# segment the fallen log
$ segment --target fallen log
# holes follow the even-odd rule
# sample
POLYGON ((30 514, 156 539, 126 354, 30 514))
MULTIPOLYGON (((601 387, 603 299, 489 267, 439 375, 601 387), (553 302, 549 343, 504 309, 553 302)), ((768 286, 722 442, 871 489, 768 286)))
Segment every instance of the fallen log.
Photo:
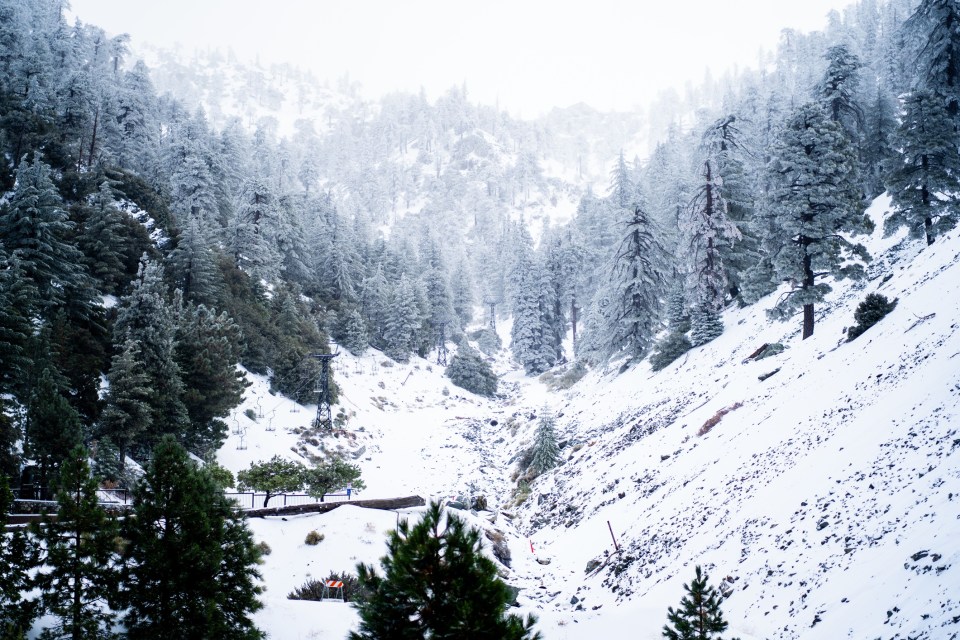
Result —
POLYGON ((351 505, 364 508, 384 510, 390 510, 421 506, 425 506, 426 500, 420 496, 409 496, 392 499, 381 499, 342 501, 325 503, 323 502, 299 505, 273 507, 245 510, 244 514, 248 517, 258 517, 307 514, 308 513, 325 513, 344 505, 351 505))

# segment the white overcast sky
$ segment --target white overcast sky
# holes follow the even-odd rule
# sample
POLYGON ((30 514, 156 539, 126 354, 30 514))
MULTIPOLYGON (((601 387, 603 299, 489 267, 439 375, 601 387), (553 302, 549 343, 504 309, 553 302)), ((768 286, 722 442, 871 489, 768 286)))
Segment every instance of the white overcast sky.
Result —
POLYGON ((273 62, 291 62, 312 69, 319 78, 334 80, 347 72, 372 98, 393 90, 418 91, 422 85, 432 99, 450 87, 466 81, 471 99, 491 104, 496 100, 515 115, 533 117, 551 108, 583 101, 601 109, 623 109, 648 103, 660 90, 701 80, 708 66, 716 76, 735 65, 754 66, 760 49, 773 49, 784 26, 806 31, 825 28, 828 11, 845 7, 850 0, 436 0, 70 0, 74 14, 82 20, 102 27, 112 34, 128 32, 135 42, 171 47, 232 49, 241 58, 273 62))

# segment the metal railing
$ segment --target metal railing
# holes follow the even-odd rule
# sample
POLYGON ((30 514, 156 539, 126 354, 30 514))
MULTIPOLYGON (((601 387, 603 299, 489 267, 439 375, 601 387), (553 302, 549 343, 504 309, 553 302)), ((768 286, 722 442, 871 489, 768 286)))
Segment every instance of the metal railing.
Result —
MULTIPOLYGON (((324 502, 331 502, 346 501, 350 499, 347 493, 341 493, 325 494, 323 501, 307 494, 295 493, 271 494, 267 507, 294 506, 324 502)), ((242 509, 255 509, 263 507, 263 502, 267 494, 262 492, 225 492, 224 496, 237 502, 242 509)))

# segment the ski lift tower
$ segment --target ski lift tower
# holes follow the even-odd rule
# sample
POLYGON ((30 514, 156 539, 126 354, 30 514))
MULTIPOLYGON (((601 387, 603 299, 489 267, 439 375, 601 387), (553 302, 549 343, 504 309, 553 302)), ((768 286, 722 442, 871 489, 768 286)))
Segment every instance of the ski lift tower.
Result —
POLYGON ((318 429, 333 431, 333 426, 331 404, 331 396, 329 386, 329 373, 331 360, 336 357, 340 353, 324 354, 318 354, 311 354, 320 361, 321 369, 320 375, 316 382, 315 391, 318 395, 318 399, 317 414, 314 426, 318 429))
POLYGON ((439 322, 438 327, 437 362, 438 365, 446 367, 447 365, 447 361, 448 351, 446 345, 446 334, 445 332, 446 322, 439 322))

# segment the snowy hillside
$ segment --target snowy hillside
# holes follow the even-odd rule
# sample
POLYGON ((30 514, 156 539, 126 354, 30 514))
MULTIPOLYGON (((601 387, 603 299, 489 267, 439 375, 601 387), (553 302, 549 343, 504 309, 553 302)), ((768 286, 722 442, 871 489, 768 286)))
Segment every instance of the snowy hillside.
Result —
MULTIPOLYGON (((514 561, 501 570, 507 582, 521 588, 521 610, 537 613, 544 638, 655 638, 698 563, 730 594, 723 604, 733 638, 954 638, 960 634, 960 509, 960 432, 960 340, 956 312, 960 297, 956 230, 927 248, 915 241, 874 236, 868 244, 874 258, 868 282, 840 285, 818 312, 815 336, 801 342, 798 321, 771 323, 763 312, 776 294, 751 307, 725 313, 725 334, 654 375, 645 363, 625 373, 594 371, 569 391, 555 393, 497 361, 507 397, 488 402, 451 386, 439 367, 422 360, 392 366, 376 351, 358 359, 344 354, 334 365, 351 436, 321 442, 355 452, 369 489, 360 497, 449 496, 464 492, 483 493, 498 510, 470 520, 506 533, 514 561), (529 498, 518 508, 511 504, 512 459, 531 441, 537 412, 546 404, 557 414, 565 464, 534 481, 529 498), (851 344, 844 341, 856 305, 873 290, 900 301, 894 312, 851 344), (745 360, 765 343, 783 343, 784 352, 761 360, 745 360), (614 554, 608 520, 622 550, 614 554), (585 573, 588 561, 601 566, 585 573)), ((322 515, 252 521, 255 533, 275 550, 266 560, 267 607, 257 618, 272 638, 340 637, 357 619, 347 605, 288 602, 284 595, 307 578, 377 560, 384 552, 384 531, 393 527, 398 515, 347 507, 322 515), (303 545, 304 534, 315 528, 328 536, 316 549, 303 545)), ((232 434, 219 459, 235 470, 298 445, 292 429, 310 423, 310 408, 294 413, 258 380, 238 412, 270 404, 273 431, 266 431, 267 417, 247 426, 245 450, 238 451, 239 437, 232 434)), ((869 212, 880 223, 889 203, 881 198, 869 212)))

